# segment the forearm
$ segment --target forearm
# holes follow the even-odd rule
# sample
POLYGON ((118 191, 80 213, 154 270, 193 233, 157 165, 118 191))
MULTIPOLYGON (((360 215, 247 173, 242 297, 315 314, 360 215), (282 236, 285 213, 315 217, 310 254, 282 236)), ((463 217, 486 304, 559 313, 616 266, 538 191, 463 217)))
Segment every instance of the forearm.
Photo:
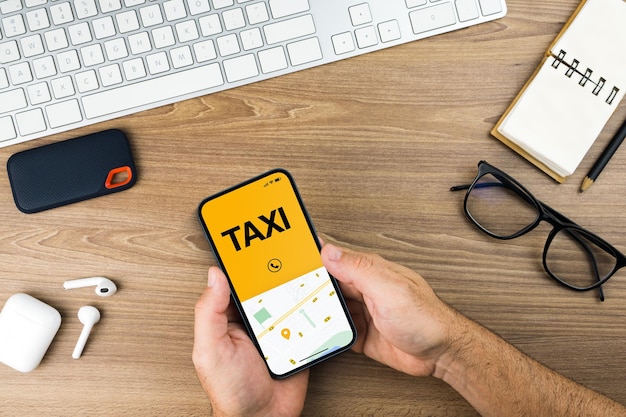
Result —
POLYGON ((556 373, 525 355, 499 337, 477 324, 459 314, 450 330, 453 340, 451 347, 438 361, 434 375, 448 383, 456 390, 484 417, 493 416, 501 417, 520 416, 580 416, 625 417, 626 408, 619 404, 556 373))

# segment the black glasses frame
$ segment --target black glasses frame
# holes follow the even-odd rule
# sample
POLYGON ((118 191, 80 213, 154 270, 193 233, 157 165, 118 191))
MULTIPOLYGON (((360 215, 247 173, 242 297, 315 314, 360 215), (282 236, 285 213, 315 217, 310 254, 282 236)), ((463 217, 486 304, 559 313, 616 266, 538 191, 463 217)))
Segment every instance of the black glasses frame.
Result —
POLYGON ((600 300, 604 302, 604 293, 601 286, 620 269, 626 266, 626 256, 616 248, 592 232, 578 225, 562 214, 534 197, 522 184, 503 171, 485 161, 480 161, 478 165, 478 173, 471 184, 451 187, 451 191, 467 190, 464 199, 464 212, 467 218, 482 231, 492 237, 503 240, 509 240, 523 235, 534 229, 543 221, 550 223, 553 227, 548 236, 544 247, 542 261, 544 269, 549 276, 564 286, 577 291, 586 291, 598 288, 600 300), (510 235, 499 235, 485 228, 472 216, 467 206, 469 196, 473 189, 491 186, 502 186, 514 192, 529 204, 535 208, 537 215, 534 221, 522 229, 510 235), (546 260, 549 247, 555 236, 562 231, 568 232, 583 248, 591 260, 596 280, 594 284, 582 287, 564 281, 550 271, 546 260), (593 252, 585 242, 577 236, 584 236, 587 240, 614 257, 616 261, 612 270, 605 277, 600 277, 596 260, 593 252), (478 182, 486 175, 490 175, 498 179, 500 183, 482 183, 478 182))

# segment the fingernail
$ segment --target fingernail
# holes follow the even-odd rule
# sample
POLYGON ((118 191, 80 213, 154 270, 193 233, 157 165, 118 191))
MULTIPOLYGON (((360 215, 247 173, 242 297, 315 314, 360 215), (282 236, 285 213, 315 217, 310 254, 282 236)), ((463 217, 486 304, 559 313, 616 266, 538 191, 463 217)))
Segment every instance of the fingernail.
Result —
POLYGON ((342 253, 341 249, 331 244, 327 244, 326 247, 327 254, 330 261, 338 261, 341 259, 342 253))
POLYGON ((207 285, 208 287, 212 287, 214 286, 217 279, 217 274, 214 268, 210 268, 209 270, 208 277, 207 285))

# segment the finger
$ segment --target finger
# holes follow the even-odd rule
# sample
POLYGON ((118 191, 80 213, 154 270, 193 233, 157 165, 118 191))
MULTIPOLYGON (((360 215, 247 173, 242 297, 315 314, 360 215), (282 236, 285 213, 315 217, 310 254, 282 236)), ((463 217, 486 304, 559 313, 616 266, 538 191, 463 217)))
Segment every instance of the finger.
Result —
POLYGON ((228 329, 228 318, 227 313, 230 301, 230 290, 226 278, 221 270, 216 267, 210 267, 209 272, 208 285, 195 306, 194 343, 194 351, 204 352, 209 352, 216 341, 227 335, 228 329))
POLYGON ((346 296, 356 296, 360 293, 368 295, 387 290, 389 281, 395 281, 399 279, 395 266, 377 255, 358 252, 343 248, 340 248, 331 244, 326 244, 322 249, 322 260, 329 273, 342 283, 342 289, 346 289, 346 296))

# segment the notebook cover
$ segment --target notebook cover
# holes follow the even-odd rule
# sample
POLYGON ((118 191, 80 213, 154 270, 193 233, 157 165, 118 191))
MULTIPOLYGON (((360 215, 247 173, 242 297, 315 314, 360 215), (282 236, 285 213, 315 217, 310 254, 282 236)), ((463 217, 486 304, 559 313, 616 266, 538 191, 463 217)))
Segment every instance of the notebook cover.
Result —
POLYGON ((16 153, 10 157, 7 163, 7 169, 15 203, 18 209, 25 213, 34 213, 68 204, 125 190, 133 186, 137 180, 136 170, 129 143, 124 133, 119 130, 107 130, 96 133, 16 153))

